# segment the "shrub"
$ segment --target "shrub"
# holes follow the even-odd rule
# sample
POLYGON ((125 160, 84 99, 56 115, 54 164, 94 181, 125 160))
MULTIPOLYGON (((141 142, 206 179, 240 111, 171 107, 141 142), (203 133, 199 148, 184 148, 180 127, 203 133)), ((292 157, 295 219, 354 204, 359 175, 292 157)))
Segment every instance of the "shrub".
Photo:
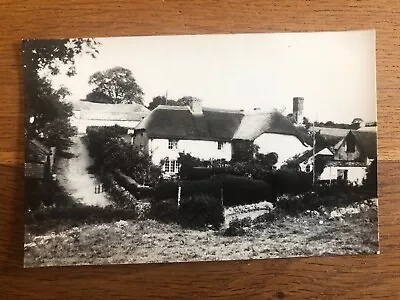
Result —
POLYGON ((227 227, 223 233, 223 235, 228 236, 240 236, 245 234, 246 232, 245 228, 251 227, 252 223, 252 219, 249 217, 245 217, 247 218, 241 219, 235 218, 229 222, 229 226, 227 227))
POLYGON ((224 209, 220 199, 203 194, 199 194, 192 197, 182 199, 181 204, 178 210, 179 216, 179 221, 182 226, 192 228, 202 228, 208 225, 212 225, 214 228, 219 229, 224 222, 224 209))
POLYGON ((317 210, 321 207, 329 208, 338 207, 344 207, 368 198, 368 194, 364 194, 362 188, 339 184, 331 186, 322 186, 316 187, 314 191, 310 191, 300 195, 286 195, 280 198, 275 205, 277 209, 288 214, 293 215, 309 210, 317 210))
POLYGON ((87 130, 87 137, 86 141, 90 156, 94 159, 94 165, 91 171, 100 174, 108 172, 111 173, 116 169, 120 169, 123 173, 144 185, 155 186, 158 182, 161 176, 161 168, 152 164, 150 155, 142 151, 124 140, 122 136, 126 133, 126 129, 118 126, 112 127, 89 127, 87 130))
POLYGON ((179 222, 178 213, 177 200, 175 199, 165 199, 167 200, 158 201, 154 201, 151 203, 151 207, 148 216, 153 219, 168 223, 173 222, 179 222))
POLYGON ((223 204, 227 206, 255 203, 266 200, 273 202, 275 201, 271 192, 268 184, 261 180, 255 180, 245 177, 229 175, 218 175, 207 180, 187 181, 175 182, 177 181, 164 182, 156 187, 154 195, 156 200, 161 200, 171 198, 177 198, 178 186, 180 185, 182 189, 182 198, 187 198, 199 194, 203 194, 220 199, 223 197, 223 204))
POLYGON ((275 171, 268 174, 265 179, 267 181, 277 194, 298 194, 303 193, 309 191, 312 187, 312 173, 306 173, 298 171, 291 169, 280 169, 282 170, 275 171))
POLYGON ((87 206, 80 204, 69 204, 71 205, 63 206, 42 208, 36 211, 25 214, 25 224, 29 226, 31 232, 45 232, 60 224, 62 222, 67 223, 73 226, 78 226, 82 224, 92 224, 107 223, 122 220, 127 220, 136 219, 137 215, 135 209, 132 208, 128 209, 119 208, 111 206, 102 207, 94 206, 87 206))

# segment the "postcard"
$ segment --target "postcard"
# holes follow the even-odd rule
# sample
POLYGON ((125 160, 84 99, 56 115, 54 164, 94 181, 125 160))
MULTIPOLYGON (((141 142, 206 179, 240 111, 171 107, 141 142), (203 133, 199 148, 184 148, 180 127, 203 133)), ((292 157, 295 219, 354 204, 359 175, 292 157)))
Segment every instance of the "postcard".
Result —
POLYGON ((279 33, 83 38, 23 41, 25 100, 25 224, 24 267, 243 260, 379 253, 377 177, 377 116, 375 30, 335 32, 279 33))

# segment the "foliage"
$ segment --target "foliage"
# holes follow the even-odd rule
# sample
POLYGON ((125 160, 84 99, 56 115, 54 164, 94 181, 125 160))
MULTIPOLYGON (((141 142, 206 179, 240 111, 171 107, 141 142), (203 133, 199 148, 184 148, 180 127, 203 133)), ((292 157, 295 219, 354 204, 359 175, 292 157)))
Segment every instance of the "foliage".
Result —
POLYGON ((136 147, 128 143, 121 137, 127 130, 118 126, 108 127, 87 128, 87 141, 89 154, 94 160, 94 170, 100 173, 108 172, 111 173, 115 170, 118 169, 128 176, 131 177, 139 183, 153 186, 158 182, 161 175, 161 171, 160 167, 153 165, 149 154, 141 151, 136 147))
POLYGON ((232 146, 235 150, 232 154, 232 162, 241 162, 250 160, 254 158, 254 156, 258 151, 258 146, 253 143, 253 141, 243 140, 235 140, 233 141, 232 142, 232 146))
POLYGON ((306 173, 291 169, 282 169, 275 171, 271 172, 267 175, 265 179, 271 187, 275 195, 282 194, 296 194, 303 193, 309 191, 312 187, 312 173, 306 173))
POLYGON ((248 217, 241 219, 235 218, 229 222, 229 226, 224 230, 223 235, 228 236, 241 236, 246 234, 246 230, 244 229, 251 227, 252 223, 252 219, 249 217, 248 217))
POLYGON ((171 99, 167 99, 167 97, 165 96, 157 96, 152 99, 152 102, 150 102, 147 108, 150 110, 152 110, 156 108, 157 106, 162 105, 177 105, 176 101, 171 99))
POLYGON ((206 179, 219 174, 229 174, 250 177, 254 179, 263 179, 272 171, 273 167, 277 162, 279 156, 274 152, 264 154, 256 153, 252 159, 244 161, 231 162, 231 163, 221 166, 210 161, 202 160, 185 153, 180 153, 177 161, 180 165, 179 178, 183 180, 193 180, 206 179))
POLYGON ((53 206, 51 205, 62 206, 69 205, 74 202, 70 195, 61 187, 57 181, 53 181, 49 179, 40 180, 26 177, 24 182, 25 196, 25 210, 29 210, 34 211, 44 206, 53 206))
POLYGON ((154 110, 157 106, 162 105, 181 106, 189 106, 192 101, 193 100, 197 98, 190 96, 186 96, 182 97, 177 100, 169 99, 165 96, 164 95, 162 96, 157 96, 152 99, 152 102, 150 102, 147 108, 150 110, 154 110))
POLYGON ((113 99, 110 96, 106 95, 102 92, 96 91, 94 91, 87 94, 85 101, 96 103, 105 103, 105 104, 109 103, 113 103, 113 99))
POLYGON ((327 208, 340 207, 344 207, 354 203, 357 203, 366 199, 369 199, 374 196, 369 190, 362 186, 355 186, 339 181, 331 185, 321 184, 314 187, 313 189, 301 194, 293 195, 287 195, 280 197, 275 205, 275 206, 279 212, 294 215, 309 210, 317 210, 322 207, 327 208))
POLYGON ((93 206, 88 206, 75 203, 67 206, 61 206, 42 208, 39 210, 25 214, 25 224, 29 227, 29 231, 33 233, 42 234, 55 227, 61 223, 61 222, 69 224, 69 227, 78 226, 85 224, 97 224, 108 223, 123 220, 133 220, 137 218, 137 214, 134 208, 121 208, 110 206, 103 207, 93 206))
POLYGON ((150 211, 149 216, 154 219, 169 223, 173 222, 177 223, 186 228, 200 229, 210 225, 217 229, 220 228, 224 221, 224 209, 221 200, 218 198, 203 194, 195 194, 193 196, 182 198, 180 206, 178 208, 177 199, 171 198, 159 201, 153 201, 150 211))
POLYGON ((62 66, 67 68, 67 75, 71 76, 75 74, 75 57, 83 53, 94 57, 98 52, 97 48, 98 44, 94 39, 62 39, 58 40, 32 40, 24 41, 23 47, 24 55, 24 61, 25 93, 26 97, 25 106, 25 139, 39 138, 49 146, 56 146, 58 151, 64 151, 70 142, 70 137, 76 133, 68 119, 72 114, 72 105, 63 101, 68 92, 66 88, 61 88, 57 90, 53 88, 50 81, 47 76, 60 74, 62 66))
POLYGON ((178 210, 179 215, 180 223, 183 227, 196 228, 203 228, 208 225, 212 225, 215 229, 219 229, 224 222, 224 208, 220 199, 203 194, 196 194, 194 196, 182 199, 181 204, 178 210))
POLYGON ((143 96, 144 94, 141 88, 137 83, 130 70, 122 67, 115 67, 110 69, 100 72, 102 71, 97 72, 90 76, 89 80, 89 84, 94 85, 93 91, 88 99, 93 99, 97 102, 111 101, 110 103, 134 103, 143 104, 143 96), (97 97, 100 95, 104 95, 107 97, 97 97))
POLYGON ((368 167, 367 171, 366 178, 363 183, 363 186, 366 190, 371 192, 374 197, 377 197, 378 186, 376 185, 378 184, 377 177, 377 159, 375 159, 368 167))
POLYGON ((179 218, 178 217, 178 211, 177 202, 176 198, 174 199, 167 199, 159 201, 153 201, 150 208, 149 217, 166 223, 178 222, 179 218))
POLYGON ((68 121, 64 119, 55 119, 55 120, 46 124, 43 129, 43 134, 47 141, 47 145, 51 147, 53 146, 57 149, 62 151, 68 149, 72 144, 71 137, 77 134, 77 130, 74 126, 73 128, 68 121))
POLYGON ((242 204, 248 204, 255 203, 267 200, 271 202, 275 201, 269 185, 265 182, 261 180, 254 180, 246 177, 229 175, 217 175, 207 180, 185 181, 179 181, 181 182, 172 181, 161 183, 156 186, 154 196, 157 201, 177 197, 178 186, 181 186, 182 199, 193 196, 197 194, 205 194, 219 199, 223 198, 223 204, 226 206, 230 206, 242 204))

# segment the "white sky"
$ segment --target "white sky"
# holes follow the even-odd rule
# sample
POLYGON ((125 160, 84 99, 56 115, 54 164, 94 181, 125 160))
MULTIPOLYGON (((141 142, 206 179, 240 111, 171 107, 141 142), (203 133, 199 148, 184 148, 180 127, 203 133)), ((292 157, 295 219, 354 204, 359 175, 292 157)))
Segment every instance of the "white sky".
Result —
POLYGON ((100 53, 96 59, 86 56, 81 56, 76 59, 77 75, 73 77, 59 76, 54 78, 55 85, 65 85, 72 93, 70 100, 75 101, 82 99, 92 90, 87 81, 93 73, 117 66, 125 67, 131 70, 137 82, 143 88, 145 102, 149 103, 154 96, 163 95, 168 91, 168 98, 175 99, 188 95, 203 99, 203 106, 212 107, 252 110, 255 106, 266 110, 286 108, 285 114, 292 112, 292 98, 296 96, 304 97, 304 113, 310 120, 344 122, 349 123, 356 117, 360 117, 366 121, 376 121, 375 42, 375 31, 351 31, 345 32, 258 34, 170 36, 108 38, 98 38, 102 44, 99 48, 100 53))

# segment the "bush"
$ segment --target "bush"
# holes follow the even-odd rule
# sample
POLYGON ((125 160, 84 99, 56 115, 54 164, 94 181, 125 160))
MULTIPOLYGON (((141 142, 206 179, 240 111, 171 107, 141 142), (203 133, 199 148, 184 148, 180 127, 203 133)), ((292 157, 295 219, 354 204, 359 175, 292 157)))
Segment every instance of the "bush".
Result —
POLYGON ((151 206, 149 214, 149 218, 155 219, 164 222, 168 223, 175 222, 179 223, 178 213, 177 200, 175 199, 165 199, 167 200, 157 201, 152 201, 151 206))
POLYGON ((31 210, 33 211, 38 209, 42 206, 50 206, 54 205, 58 206, 63 205, 68 205, 74 202, 70 195, 59 185, 57 181, 53 181, 49 179, 45 180, 41 180, 32 178, 25 178, 25 187, 24 185, 25 193, 25 210, 31 210))
POLYGON ((199 194, 192 197, 185 198, 181 200, 180 206, 178 209, 177 200, 175 199, 168 199, 159 201, 155 201, 151 204, 151 208, 149 213, 149 217, 167 223, 177 223, 186 228, 200 229, 206 227, 207 225, 211 225, 218 230, 224 222, 224 209, 220 200, 206 195, 199 194))
POLYGON ((171 198, 177 198, 178 186, 180 185, 182 189, 181 198, 187 198, 199 194, 203 194, 220 199, 223 195, 223 205, 230 206, 242 204, 248 204, 255 203, 267 200, 273 202, 275 201, 271 193, 269 185, 263 181, 259 180, 255 180, 245 177, 229 175, 217 175, 208 180, 186 181, 177 182, 173 181, 167 182, 160 184, 156 187, 154 195, 156 200, 161 200, 171 198))
POLYGON ((87 137, 86 141, 90 156, 94 159, 94 165, 91 171, 97 174, 112 173, 115 169, 119 169, 125 174, 141 184, 145 185, 154 186, 157 184, 161 176, 161 168, 152 164, 150 155, 142 151, 124 140, 122 136, 126 133, 126 129, 118 126, 112 127, 89 127, 87 130, 87 137))
POLYGON ((212 225, 215 229, 219 229, 224 222, 224 209, 220 199, 209 196, 203 194, 199 194, 192 197, 186 198, 181 201, 181 204, 178 210, 179 215, 180 223, 183 227, 196 228, 203 228, 208 225, 212 225))
POLYGON ((92 224, 107 223, 122 220, 127 220, 136 219, 137 215, 135 209, 132 208, 128 209, 117 208, 112 206, 101 207, 95 206, 87 206, 80 204, 70 204, 72 205, 65 206, 42 208, 36 211, 25 214, 25 224, 29 226, 31 232, 45 232, 52 229, 62 223, 66 223, 72 226, 78 226, 82 224, 92 224))
POLYGON ((223 233, 223 235, 228 236, 238 236, 245 235, 246 231, 245 228, 247 228, 251 227, 252 223, 252 219, 249 217, 242 219, 235 218, 229 222, 229 226, 227 227, 223 233))
POLYGON ((280 198, 275 205, 277 209, 288 214, 293 215, 309 210, 317 210, 321 207, 329 208, 338 207, 343 207, 369 198, 369 194, 364 192, 363 188, 350 186, 345 184, 340 183, 330 186, 318 186, 313 190, 300 195, 286 195, 280 198))
POLYGON ((298 171, 291 169, 280 169, 282 170, 275 171, 268 174, 265 179, 270 185, 274 190, 276 194, 297 194, 304 193, 308 191, 312 188, 312 173, 306 173, 298 171))

